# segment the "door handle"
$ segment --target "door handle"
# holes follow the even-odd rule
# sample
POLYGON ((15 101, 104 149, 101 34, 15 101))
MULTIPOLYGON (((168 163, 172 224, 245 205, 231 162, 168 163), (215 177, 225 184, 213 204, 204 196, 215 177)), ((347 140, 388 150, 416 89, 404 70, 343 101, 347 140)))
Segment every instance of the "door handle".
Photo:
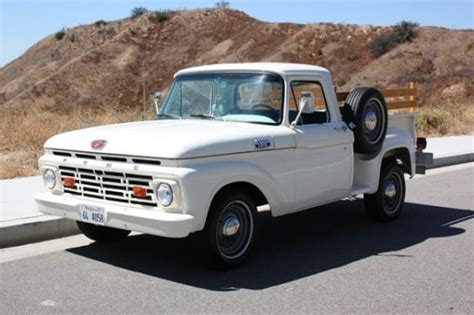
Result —
POLYGON ((346 132, 348 128, 346 126, 342 126, 340 127, 334 127, 334 130, 344 132, 346 132))

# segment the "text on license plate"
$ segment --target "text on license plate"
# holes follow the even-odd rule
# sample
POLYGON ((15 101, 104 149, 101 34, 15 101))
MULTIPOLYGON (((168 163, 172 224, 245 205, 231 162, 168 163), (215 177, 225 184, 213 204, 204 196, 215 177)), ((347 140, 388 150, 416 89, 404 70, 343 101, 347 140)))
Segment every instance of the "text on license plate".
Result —
POLYGON ((104 208, 96 206, 86 205, 81 205, 80 208, 80 217, 81 221, 98 225, 105 225, 106 219, 106 212, 104 208))

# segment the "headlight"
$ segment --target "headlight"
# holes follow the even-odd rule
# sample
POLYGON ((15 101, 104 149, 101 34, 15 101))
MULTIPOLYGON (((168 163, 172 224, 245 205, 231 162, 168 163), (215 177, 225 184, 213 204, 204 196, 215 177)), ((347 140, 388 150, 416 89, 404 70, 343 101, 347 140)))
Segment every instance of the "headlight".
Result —
POLYGON ((43 174, 43 178, 45 186, 49 189, 53 189, 56 185, 56 177, 55 173, 51 169, 47 169, 43 174))
POLYGON ((164 206, 168 206, 172 203, 173 199, 173 191, 170 185, 166 184, 167 183, 163 183, 158 186, 158 188, 156 192, 156 196, 159 203, 164 206))

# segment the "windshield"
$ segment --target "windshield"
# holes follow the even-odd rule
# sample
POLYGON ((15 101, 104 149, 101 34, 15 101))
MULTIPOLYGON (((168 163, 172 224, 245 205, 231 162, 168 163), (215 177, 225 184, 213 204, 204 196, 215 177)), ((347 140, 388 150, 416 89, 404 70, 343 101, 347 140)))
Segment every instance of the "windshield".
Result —
POLYGON ((238 121, 268 124, 279 124, 282 118, 283 90, 283 80, 278 75, 248 73, 218 73, 214 74, 204 74, 180 76, 175 79, 169 94, 160 111, 158 118, 165 119, 217 119, 229 121, 238 121))

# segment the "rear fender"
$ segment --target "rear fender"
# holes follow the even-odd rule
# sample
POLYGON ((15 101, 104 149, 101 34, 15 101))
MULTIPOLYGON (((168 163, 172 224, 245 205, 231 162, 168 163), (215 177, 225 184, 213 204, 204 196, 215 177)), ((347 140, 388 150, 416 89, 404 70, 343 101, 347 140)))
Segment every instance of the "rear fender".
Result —
POLYGON ((407 131, 395 128, 390 128, 385 139, 381 150, 374 155, 355 154, 354 165, 354 186, 370 188, 368 193, 375 193, 378 188, 380 173, 383 161, 388 158, 399 158, 403 163, 404 171, 414 177, 415 172, 415 147, 414 140, 411 134, 407 131))

